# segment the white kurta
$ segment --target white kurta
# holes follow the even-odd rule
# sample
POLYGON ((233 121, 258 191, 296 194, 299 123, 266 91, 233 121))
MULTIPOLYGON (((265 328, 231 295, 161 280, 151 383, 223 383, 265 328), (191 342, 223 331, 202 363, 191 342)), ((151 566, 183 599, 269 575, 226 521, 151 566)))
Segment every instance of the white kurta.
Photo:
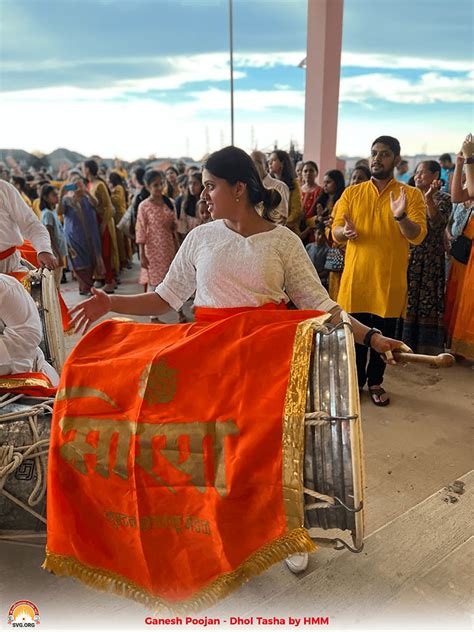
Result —
POLYGON ((55 386, 59 381, 59 376, 53 367, 47 363, 39 346, 42 338, 42 330, 40 318, 35 303, 21 283, 14 278, 4 274, 0 274, 0 375, 29 372, 44 372, 55 386))
MULTIPOLYGON (((14 246, 20 246, 25 239, 30 240, 37 252, 47 252, 52 254, 51 244, 49 234, 45 226, 43 226, 35 214, 24 202, 14 186, 0 179, 0 253, 14 246)), ((0 272, 21 271, 20 256, 18 251, 9 257, 0 261, 0 272)))
POLYGON ((228 228, 223 220, 217 220, 197 227, 189 233, 177 253, 163 282, 157 286, 156 291, 173 309, 178 310, 195 291, 194 304, 199 307, 225 308, 248 306, 256 307, 269 303, 292 302, 300 309, 314 309, 328 311, 337 305, 330 297, 321 283, 317 273, 300 239, 287 228, 278 225, 273 229, 246 238, 228 228))

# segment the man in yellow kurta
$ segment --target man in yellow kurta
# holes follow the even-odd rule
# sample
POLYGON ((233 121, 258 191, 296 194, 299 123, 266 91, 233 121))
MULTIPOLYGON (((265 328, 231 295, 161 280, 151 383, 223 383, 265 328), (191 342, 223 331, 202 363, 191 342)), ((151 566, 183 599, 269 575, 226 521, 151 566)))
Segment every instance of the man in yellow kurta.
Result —
POLYGON ((372 334, 381 331, 386 336, 394 336, 396 320, 404 314, 407 292, 407 270, 410 244, 419 245, 426 236, 426 206, 422 195, 418 189, 398 183, 394 178, 394 170, 401 160, 399 140, 389 136, 381 136, 374 141, 371 150, 370 167, 372 177, 370 181, 346 188, 336 206, 333 227, 333 238, 340 243, 347 242, 345 261, 338 298, 341 307, 371 328, 366 337, 364 345, 356 345, 356 352, 359 389, 363 389, 367 381, 370 396, 375 405, 384 406, 390 402, 382 386, 385 364, 380 355, 372 351, 367 365, 368 351, 372 334))

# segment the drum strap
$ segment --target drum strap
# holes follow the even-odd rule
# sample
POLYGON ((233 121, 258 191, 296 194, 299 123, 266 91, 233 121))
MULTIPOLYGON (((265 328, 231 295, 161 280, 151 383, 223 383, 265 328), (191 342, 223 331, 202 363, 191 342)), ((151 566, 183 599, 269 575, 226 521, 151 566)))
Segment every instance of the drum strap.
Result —
POLYGON ((0 261, 5 259, 11 256, 17 249, 17 248, 18 247, 14 246, 1 252, 0 253, 0 261))

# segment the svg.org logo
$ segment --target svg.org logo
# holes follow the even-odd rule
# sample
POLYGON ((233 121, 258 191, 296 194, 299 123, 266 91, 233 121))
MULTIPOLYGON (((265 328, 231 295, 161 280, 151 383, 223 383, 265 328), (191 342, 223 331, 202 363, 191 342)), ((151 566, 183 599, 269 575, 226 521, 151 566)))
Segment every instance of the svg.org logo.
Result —
POLYGON ((14 603, 10 608, 8 614, 8 624, 15 628, 33 628, 40 624, 40 619, 39 610, 33 602, 26 600, 21 600, 14 603))

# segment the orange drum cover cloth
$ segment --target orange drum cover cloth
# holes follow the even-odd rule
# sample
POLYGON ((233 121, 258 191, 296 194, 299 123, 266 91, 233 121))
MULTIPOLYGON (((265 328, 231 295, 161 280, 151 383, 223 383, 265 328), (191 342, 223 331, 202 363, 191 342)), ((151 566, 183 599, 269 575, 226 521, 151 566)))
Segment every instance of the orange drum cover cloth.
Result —
POLYGON ((57 574, 74 576, 93 587, 116 592, 151 606, 181 611, 207 607, 251 577, 293 553, 314 550, 314 545, 303 526, 302 479, 306 388, 313 327, 327 319, 315 311, 254 311, 232 315, 211 324, 153 325, 107 321, 95 327, 75 347, 64 366, 53 415, 48 481, 48 530, 46 568, 57 574))

